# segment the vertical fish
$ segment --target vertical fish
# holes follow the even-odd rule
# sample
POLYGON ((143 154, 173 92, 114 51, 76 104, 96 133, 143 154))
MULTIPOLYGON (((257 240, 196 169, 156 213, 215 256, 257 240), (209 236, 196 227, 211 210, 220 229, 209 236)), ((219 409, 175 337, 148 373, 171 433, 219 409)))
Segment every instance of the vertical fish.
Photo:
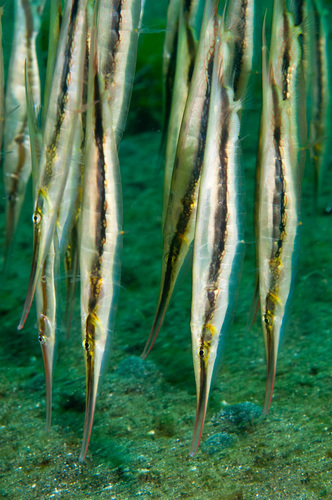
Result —
POLYGON ((26 105, 25 98, 25 61, 27 61, 27 73, 32 92, 34 102, 36 107, 40 107, 40 84, 36 48, 36 40, 40 27, 40 19, 44 2, 39 1, 35 2, 27 0, 15 0, 15 11, 14 36, 6 85, 5 106, 4 141, 4 180, 6 199, 6 228, 5 251, 5 263, 7 260, 15 233, 25 195, 27 183, 31 174, 31 164, 26 105))
POLYGON ((89 81, 85 161, 83 179, 83 193, 80 232, 81 313, 83 344, 86 366, 86 410, 83 441, 80 458, 83 462, 87 452, 93 423, 94 413, 100 375, 110 339, 109 325, 113 325, 117 302, 120 274, 120 254, 122 243, 122 225, 121 185, 116 141, 109 107, 103 81, 99 78, 96 40, 93 34, 92 39, 89 81))
POLYGON ((233 40, 229 47, 227 41, 227 33, 222 29, 219 34, 219 40, 215 56, 211 93, 211 107, 209 115, 205 152, 200 183, 194 243, 192 300, 191 317, 192 347, 197 393, 197 404, 194 434, 191 451, 192 456, 196 453, 202 434, 212 379, 218 368, 218 362, 234 304, 244 252, 243 231, 243 213, 241 185, 241 177, 239 143, 241 100, 235 100, 236 93, 233 89, 234 77, 233 73, 234 51, 233 40))
MULTIPOLYGON (((284 327, 286 310, 288 305, 294 271, 294 262, 296 239, 299 220, 299 171, 294 152, 296 145, 296 130, 289 125, 289 104, 283 81, 283 57, 279 63, 278 71, 279 77, 279 85, 274 75, 275 60, 280 54, 280 39, 274 46, 272 34, 269 67, 266 61, 266 48, 264 32, 265 28, 264 23, 263 35, 263 101, 258 159, 258 181, 256 213, 256 246, 262 326, 264 335, 267 364, 267 377, 264 412, 268 412, 272 397, 280 336, 284 327)), ((293 64, 300 64, 300 57, 297 62, 293 64)))
POLYGON ((43 135, 43 142, 39 167, 39 176, 33 218, 33 257, 28 290, 20 323, 18 328, 22 329, 31 306, 37 281, 40 276, 45 259, 50 247, 54 232, 57 214, 68 174, 69 162, 77 121, 82 92, 83 73, 86 33, 86 6, 87 0, 71 0, 67 2, 60 34, 56 63, 43 135))
POLYGON ((211 82, 216 38, 219 22, 217 16, 218 0, 211 0, 206 3, 202 28, 202 35, 200 39, 192 81, 181 128, 175 161, 168 209, 163 232, 163 252, 160 293, 156 314, 151 331, 142 355, 146 357, 150 351, 158 334, 180 270, 187 254, 194 235, 194 231, 199 183, 205 145, 210 102, 211 82))
POLYGON ((254 38, 254 0, 235 0, 228 3, 226 14, 226 29, 232 31, 234 40, 232 72, 233 86, 236 100, 245 97, 248 82, 252 66, 254 38))
POLYGON ((166 31, 163 52, 163 93, 164 91, 163 100, 164 105, 163 114, 163 120, 161 146, 161 150, 163 150, 168 128, 171 109, 171 105, 174 85, 176 66, 177 52, 179 33, 179 22, 180 0, 169 0, 167 15, 166 31))
POLYGON ((52 82, 56 58, 56 54, 62 19, 62 7, 61 0, 54 0, 50 2, 50 13, 49 34, 49 38, 47 60, 46 76, 45 80, 44 97, 44 102, 42 114, 42 123, 45 123, 48 103, 52 82))
POLYGON ((181 125, 188 96, 189 88, 192 78, 197 50, 197 41, 195 37, 195 32, 192 27, 194 20, 198 17, 197 13, 199 6, 197 1, 189 1, 181 0, 179 11, 179 24, 175 71, 171 105, 167 135, 165 162, 164 187, 163 210, 162 220, 164 225, 166 216, 171 187, 172 177, 177 147, 181 125))
POLYGON ((312 2, 313 8, 313 24, 314 28, 313 33, 313 68, 311 110, 310 137, 309 143, 312 145, 310 151, 312 164, 314 169, 316 202, 317 204, 321 188, 322 171, 324 167, 329 119, 330 104, 329 99, 329 74, 328 63, 329 59, 327 41, 327 24, 323 17, 322 10, 318 2, 313 0, 312 2))
POLYGON ((56 326, 56 296, 54 275, 55 261, 54 240, 52 240, 50 248, 43 265, 41 275, 38 283, 36 289, 37 318, 39 333, 38 337, 41 347, 43 358, 46 383, 46 429, 49 430, 51 424, 52 404, 52 385, 54 362, 56 334, 55 330, 56 326))
POLYGON ((302 28, 295 25, 295 20, 293 15, 287 11, 285 0, 274 2, 273 20, 273 24, 271 40, 271 54, 270 59, 276 84, 282 90, 282 98, 288 111, 287 112, 291 136, 290 146, 292 158, 291 163, 296 166, 300 172, 299 181, 301 180, 303 172, 305 159, 306 126, 306 105, 301 40, 302 28))
MULTIPOLYGON (((54 240, 52 240, 50 250, 46 257, 42 270, 40 278, 37 283, 36 288, 37 321, 38 329, 38 337, 42 351, 44 366, 46 385, 46 429, 49 430, 51 424, 52 402, 52 385, 54 362, 56 335, 55 337, 56 319, 56 299, 54 273, 55 259, 54 240)), ((35 112, 31 87, 28 80, 27 69, 27 63, 26 61, 25 70, 26 101, 27 111, 27 117, 29 130, 32 167, 33 197, 36 198, 38 177, 38 167, 41 149, 40 145, 41 137, 37 124, 37 120, 35 112)))
POLYGON ((117 145, 120 141, 125 127, 133 85, 135 71, 138 39, 138 28, 141 16, 141 0, 101 0, 99 9, 97 27, 99 71, 104 79, 105 89, 107 89, 109 101, 117 145))

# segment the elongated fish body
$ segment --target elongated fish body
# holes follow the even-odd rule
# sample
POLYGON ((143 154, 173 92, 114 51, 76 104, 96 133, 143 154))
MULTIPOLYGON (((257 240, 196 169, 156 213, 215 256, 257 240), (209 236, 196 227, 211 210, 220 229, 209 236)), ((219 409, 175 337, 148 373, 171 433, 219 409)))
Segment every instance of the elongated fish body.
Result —
POLYGON ((2 26, 3 6, 0 9, 0 164, 2 164, 2 147, 3 135, 4 115, 4 61, 3 57, 2 34, 2 26))
POLYGON ((198 448, 203 428, 212 379, 219 366, 218 360, 233 308, 244 253, 243 230, 243 207, 240 201, 243 197, 240 179, 242 178, 240 167, 239 142, 240 123, 239 116, 241 105, 240 100, 234 101, 235 95, 232 87, 233 77, 229 82, 230 86, 226 86, 226 76, 233 61, 233 52, 228 50, 227 42, 223 40, 225 32, 221 31, 220 44, 214 66, 211 95, 211 101, 205 151, 200 184, 194 243, 192 300, 191 319, 192 346, 197 392, 197 404, 195 428, 191 452, 193 456, 198 448))
POLYGON ((6 227, 5 260, 6 262, 16 230, 29 178, 31 174, 31 163, 26 104, 25 99, 25 61, 27 61, 27 75, 31 88, 34 101, 36 107, 40 106, 40 86, 39 73, 36 49, 36 40, 40 26, 40 18, 43 7, 43 1, 15 0, 15 11, 14 36, 7 79, 5 101, 4 146, 4 160, 3 164, 4 174, 4 182, 6 198, 6 227))
POLYGON ((160 294, 154 322, 142 356, 145 357, 150 351, 159 331, 178 276, 194 236, 194 232, 199 182, 204 153, 210 102, 211 83, 217 30, 219 25, 217 14, 218 1, 208 1, 206 5, 203 22, 202 33, 198 49, 193 77, 180 133, 173 174, 168 210, 164 226, 163 237, 164 242, 162 264, 160 294))
POLYGON ((141 0, 101 0, 99 9, 97 27, 99 70, 104 79, 105 86, 109 95, 109 101, 116 138, 117 145, 120 141, 125 127, 129 107, 133 84, 135 71, 138 39, 138 27, 140 22, 141 12, 141 0))
POLYGON ((179 26, 174 84, 167 135, 165 162, 164 187, 163 210, 163 215, 162 220, 164 225, 167 212, 174 165, 179 137, 182 121, 194 68, 197 49, 197 43, 194 30, 191 26, 197 16, 198 2, 188 2, 181 0, 179 12, 179 26))
POLYGON ((177 53, 179 34, 179 24, 180 4, 180 0, 170 0, 168 5, 166 29, 163 53, 163 90, 164 94, 163 99, 164 102, 163 117, 162 138, 161 143, 163 148, 166 139, 170 116, 172 99, 175 77, 177 53))
POLYGON ((46 74, 45 82, 44 97, 44 103, 42 113, 42 123, 44 124, 46 117, 47 110, 53 77, 54 69, 55 65, 57 48, 61 25, 62 19, 62 7, 61 0, 54 0, 50 2, 50 15, 48 51, 46 74))
POLYGON ((329 60, 327 38, 328 31, 326 21, 323 16, 321 7, 318 2, 312 1, 313 9, 313 69, 311 109, 310 138, 309 142, 312 146, 310 151, 311 155, 311 160, 314 168, 315 180, 315 187, 317 204, 321 188, 322 172, 324 165, 326 150, 329 121, 330 104, 329 93, 329 71, 328 67, 329 60))
POLYGON ((226 13, 226 29, 232 30, 234 41, 234 49, 232 74, 233 82, 233 87, 235 95, 235 100, 245 97, 248 82, 252 67, 253 52, 254 46, 254 8, 255 0, 235 0, 228 3, 228 7, 226 13))
POLYGON ((57 244, 57 249, 62 257, 66 252, 67 246, 68 246, 72 228, 74 224, 78 209, 79 209, 81 184, 83 155, 82 146, 82 137, 83 133, 82 128, 82 121, 80 117, 79 118, 76 126, 68 175, 64 189, 58 213, 56 226, 57 244))
POLYGON ((283 88, 277 85, 274 78, 272 62, 274 54, 270 51, 270 62, 268 70, 266 60, 266 48, 264 40, 263 45, 263 102, 258 160, 258 189, 256 229, 257 241, 257 258, 259 278, 259 291, 261 314, 267 361, 267 380, 265 397, 264 412, 268 412, 272 398, 278 351, 279 342, 285 321, 285 313, 288 305, 294 271, 294 260, 296 240, 299 221, 299 170, 294 158, 292 140, 288 119, 288 103, 283 98, 283 88))
POLYGON ((305 90, 302 59, 302 51, 300 37, 301 33, 301 28, 295 25, 295 20, 292 14, 286 10, 286 6, 284 1, 274 1, 273 24, 271 40, 270 59, 275 82, 282 92, 282 99, 287 109, 287 119, 289 126, 290 140, 289 140, 291 159, 291 163, 297 166, 300 172, 299 180, 301 179, 304 167, 305 155, 305 149, 301 150, 300 156, 302 157, 298 158, 300 147, 305 147, 306 137, 306 117, 305 90))
POLYGON ((107 92, 103 91, 104 83, 99 78, 97 70, 97 62, 95 46, 93 44, 91 51, 85 161, 83 180, 83 194, 80 233, 81 314, 83 343, 86 365, 86 412, 83 441, 80 460, 84 460, 88 446, 92 427, 99 380, 104 359, 107 352, 110 333, 109 328, 113 324, 117 302, 120 274, 120 253, 122 245, 122 212, 120 176, 115 132, 112 126, 111 113, 107 100, 107 92))
POLYGON ((56 63, 44 130, 42 151, 39 166, 39 176, 33 218, 33 258, 27 295, 21 320, 18 329, 23 328, 27 316, 32 302, 37 281, 39 277, 54 234, 57 215, 68 174, 70 159, 82 96, 83 71, 85 51, 86 29, 86 0, 72 0, 67 2, 60 34, 56 63))
POLYGON ((56 336, 56 296, 54 275, 55 259, 54 242, 52 241, 42 269, 41 276, 36 288, 37 321, 39 332, 38 338, 41 346, 43 357, 46 385, 46 428, 49 429, 51 424, 52 402, 52 386, 54 363, 56 336))

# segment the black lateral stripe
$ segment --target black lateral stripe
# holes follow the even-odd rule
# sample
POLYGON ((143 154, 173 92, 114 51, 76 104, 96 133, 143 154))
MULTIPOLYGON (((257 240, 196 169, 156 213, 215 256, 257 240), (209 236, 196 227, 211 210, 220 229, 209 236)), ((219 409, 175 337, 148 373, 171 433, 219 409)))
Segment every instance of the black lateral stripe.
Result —
POLYGON ((222 107, 221 126, 221 131, 219 149, 219 172, 218 181, 217 204, 218 208, 215 213, 214 224, 214 234, 213 251, 209 269, 208 288, 207 296, 208 302, 206 311, 205 324, 209 323, 213 316, 214 309, 216 302, 216 291, 218 287, 218 281, 221 269, 221 262, 224 255, 227 236, 227 215, 228 211, 227 200, 228 172, 228 159, 227 146, 229 138, 229 131, 231 119, 231 115, 229 107, 229 98, 226 90, 223 85, 221 88, 222 107))
POLYGON ((69 25, 66 48, 65 49, 65 58, 61 78, 60 91, 57 103, 57 110, 58 110, 56 123, 53 136, 50 144, 47 149, 46 156, 46 184, 49 182, 52 176, 53 168, 53 162, 56 156, 56 146, 58 142, 63 121, 65 114, 65 109, 68 99, 68 85, 74 44, 73 42, 76 23, 76 17, 77 17, 80 0, 74 0, 71 11, 69 25))
POLYGON ((287 99, 289 84, 288 80, 289 78, 290 56, 290 36, 288 18, 285 11, 283 13, 283 19, 284 41, 284 48, 282 58, 282 96, 283 100, 287 99))
POLYGON ((176 32, 168 66, 168 70, 165 79, 165 114, 163 127, 162 138, 162 144, 166 137, 170 118, 173 93, 174 84, 175 78, 177 57, 178 39, 179 20, 177 20, 176 28, 176 32))
POLYGON ((94 91, 95 113, 95 124, 94 137, 98 152, 97 169, 96 179, 97 181, 96 206, 96 213, 101 215, 96 225, 95 243, 97 250, 97 254, 93 263, 90 280, 91 285, 88 308, 90 313, 94 311, 100 293, 101 281, 101 270, 104 247, 106 239, 106 202, 105 183, 106 179, 105 174, 104 137, 103 122, 102 105, 99 84, 97 73, 94 78, 94 91))
POLYGON ((24 10, 24 15, 25 15, 27 31, 26 32, 27 34, 26 39, 27 37, 27 41, 28 45, 31 41, 31 39, 33 32, 33 17, 31 12, 31 8, 30 4, 28 0, 21 0, 22 2, 22 6, 24 10))
POLYGON ((114 62, 120 41, 120 31, 122 19, 122 14, 123 0, 117 0, 113 2, 112 19, 110 30, 111 33, 109 47, 108 46, 109 56, 105 64, 102 71, 105 78, 105 86, 106 88, 115 71, 114 66, 114 62))
MULTIPOLYGON (((193 160, 194 166, 191 181, 184 196, 181 201, 182 209, 178 221, 175 234, 172 239, 169 253, 167 257, 165 277, 161 302, 166 300, 170 287, 173 270, 183 244, 183 238, 186 232, 192 214, 194 197, 197 187, 199 181, 205 148, 207 128, 210 103, 211 85, 215 48, 215 44, 209 53, 206 76, 207 84, 203 108, 201 117, 197 151, 193 160)), ((176 156, 174 168, 177 168, 179 158, 176 156)))
POLYGON ((273 106, 273 110, 275 118, 274 131, 275 166, 275 185, 273 201, 273 238, 277 240, 277 248, 275 252, 272 251, 271 260, 280 258, 282 249, 283 239, 285 234, 286 222, 286 206, 285 183, 284 171, 281 150, 281 119, 277 91, 273 84, 272 88, 273 106))
POLYGON ((247 18, 248 0, 242 0, 241 7, 241 13, 239 22, 237 26, 237 31, 238 35, 235 39, 234 48, 234 53, 233 68, 232 72, 233 76, 233 83, 234 95, 238 92, 241 76, 243 65, 243 59, 245 47, 245 41, 247 22, 247 18))

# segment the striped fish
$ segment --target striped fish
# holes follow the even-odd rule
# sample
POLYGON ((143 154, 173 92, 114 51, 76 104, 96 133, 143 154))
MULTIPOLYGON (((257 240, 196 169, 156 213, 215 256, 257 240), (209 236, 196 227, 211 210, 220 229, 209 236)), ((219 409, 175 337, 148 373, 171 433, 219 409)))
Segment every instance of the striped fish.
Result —
POLYGON ((50 248, 43 265, 40 278, 36 288, 37 323, 39 332, 38 337, 41 346, 43 358, 46 383, 46 429, 49 430, 51 424, 52 404, 52 387, 55 352, 56 332, 56 295, 54 275, 55 263, 54 241, 52 240, 50 248))
MULTIPOLYGON (((50 250, 46 257, 41 274, 36 286, 36 305, 37 313, 38 337, 41 346, 43 358, 46 384, 46 429, 49 430, 51 424, 52 404, 52 388, 56 335, 56 295, 54 274, 55 262, 54 240, 52 240, 50 250)), ((38 175, 38 165, 40 158, 41 145, 40 147, 41 136, 37 123, 31 87, 29 83, 27 72, 27 63, 26 61, 25 76, 27 115, 28 121, 32 167, 33 195, 35 199, 37 191, 38 175)))
POLYGON ((321 191, 322 175, 325 164, 327 147, 327 139, 329 124, 330 109, 329 86, 329 73, 328 36, 327 20, 323 16, 321 7, 318 1, 312 0, 313 12, 313 62, 312 66, 313 72, 311 96, 311 112, 310 135, 309 143, 312 145, 310 151, 312 164, 314 169, 316 202, 317 203, 321 191))
POLYGON ((233 89, 234 76, 233 72, 234 50, 233 40, 228 44, 229 34, 221 29, 214 64, 211 93, 211 107, 209 115, 206 143, 199 193, 194 243, 192 300, 191 317, 192 347, 197 393, 197 405, 194 434, 191 450, 192 456, 196 453, 202 434, 212 379, 217 370, 225 334, 228 328, 237 289, 244 252, 243 231, 243 213, 241 185, 241 177, 239 143, 241 101, 236 98, 235 88, 233 89))
POLYGON ((71 151, 81 102, 86 33, 86 8, 87 0, 71 0, 67 2, 59 39, 59 46, 43 136, 43 143, 39 168, 39 176, 33 218, 33 257, 27 296, 25 302, 22 316, 18 329, 22 329, 31 306, 37 282, 39 278, 50 247, 54 232, 58 210, 68 174, 71 151))
POLYGON ((115 132, 117 145, 120 141, 125 127, 133 85, 135 71, 138 39, 138 28, 141 17, 141 0, 101 0, 98 15, 97 27, 99 71, 104 79, 104 83, 109 95, 109 102, 112 114, 113 125, 115 132))
MULTIPOLYGON (((280 336, 284 328, 286 311, 289 301, 294 271, 294 263, 296 240, 299 222, 300 174, 294 151, 296 147, 296 131, 290 127, 288 114, 289 110, 288 91, 285 98, 285 86, 283 74, 279 66, 279 85, 274 75, 275 60, 280 54, 280 39, 275 46, 271 43, 269 67, 266 60, 266 48, 264 32, 265 24, 263 30, 263 102, 258 159, 258 179, 256 207, 256 246, 261 314, 267 361, 267 377, 264 412, 268 412, 272 398, 280 336)), ((283 58, 279 64, 283 67, 283 58)), ((296 64, 300 65, 300 58, 296 64)))
POLYGON ((226 29, 233 33, 233 60, 232 69, 233 87, 235 95, 235 99, 244 98, 246 93, 249 78, 252 66, 254 39, 254 8, 255 0, 235 0, 228 3, 226 14, 226 29))
POLYGON ((55 65, 57 48, 61 25, 62 19, 62 7, 61 0, 54 0, 50 2, 50 22, 47 61, 46 75, 45 80, 44 97, 44 101, 42 113, 42 123, 45 124, 46 118, 47 110, 53 77, 54 69, 55 65))
POLYGON ((83 192, 80 234, 81 315, 83 342, 86 366, 86 409, 83 442, 79 461, 84 461, 88 448, 93 422, 97 394, 100 376, 105 356, 107 354, 110 337, 109 327, 113 326, 117 300, 120 276, 120 255, 122 243, 122 220, 121 185, 115 132, 112 126, 111 113, 107 100, 108 95, 104 90, 104 82, 99 77, 95 34, 92 39, 89 81, 85 161, 83 180, 83 192))
POLYGON ((211 84, 216 38, 219 22, 217 16, 218 0, 211 0, 206 3, 204 15, 201 38, 199 44, 194 71, 181 129, 174 167, 169 204, 163 232, 164 241, 160 293, 157 309, 153 325, 142 356, 146 357, 150 351, 158 334, 180 270, 187 254, 194 235, 198 190, 206 138, 210 101, 211 84))
POLYGON ((176 65, 174 79, 174 83, 167 135, 165 163, 164 186, 163 211, 162 221, 164 225, 168 207, 173 171, 181 125, 182 121, 194 68, 197 50, 197 42, 192 25, 196 24, 200 5, 197 1, 189 1, 181 0, 179 11, 179 26, 176 59, 176 65))
POLYGON ((6 201, 6 228, 5 251, 5 263, 7 262, 25 196, 26 187, 31 174, 31 163, 26 104, 25 99, 25 61, 27 61, 27 73, 32 92, 34 102, 36 107, 40 107, 40 83, 36 47, 36 41, 39 31, 44 2, 24 0, 15 0, 14 5, 15 9, 14 36, 6 85, 5 106, 4 141, 4 160, 3 164, 6 201))
POLYGON ((173 91, 174 85, 176 66, 178 41, 179 37, 179 22, 180 0, 169 0, 167 15, 166 31, 163 52, 163 89, 164 95, 163 101, 164 105, 163 114, 163 120, 161 146, 161 150, 163 150, 166 139, 170 116, 173 91))

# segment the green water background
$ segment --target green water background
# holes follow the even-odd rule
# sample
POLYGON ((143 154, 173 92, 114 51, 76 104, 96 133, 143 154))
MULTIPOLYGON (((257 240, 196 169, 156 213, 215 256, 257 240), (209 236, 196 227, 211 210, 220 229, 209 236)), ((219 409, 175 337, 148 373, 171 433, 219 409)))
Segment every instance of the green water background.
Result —
MULTIPOLYGON (((16 331, 25 298, 32 252, 31 197, 27 197, 8 273, 1 276, 0 303, 1 333, 0 358, 0 498, 126 498, 263 499, 310 499, 331 498, 331 319, 332 285, 331 254, 332 243, 331 218, 322 213, 313 214, 313 174, 307 167, 303 187, 302 222, 297 275, 289 320, 280 351, 273 403, 268 417, 237 421, 227 418, 218 424, 214 417, 224 406, 249 402, 260 408, 263 403, 265 384, 265 358, 262 333, 259 321, 249 331, 246 327, 254 289, 255 264, 252 219, 257 139, 260 111, 260 49, 256 49, 253 75, 248 93, 242 136, 243 163, 245 174, 247 220, 245 261, 235 316, 226 347, 223 363, 211 397, 201 446, 195 458, 188 457, 193 430, 196 400, 189 325, 191 290, 190 265, 183 274, 154 349, 144 364, 139 359, 152 323, 159 288, 161 249, 161 214, 163 171, 158 154, 162 105, 161 60, 167 2, 147 0, 142 33, 140 37, 136 78, 127 129, 120 150, 124 207, 124 240, 121 293, 109 365, 99 396, 89 451, 84 465, 77 463, 83 431, 85 400, 85 369, 82 349, 78 302, 69 341, 59 330, 58 359, 54 376, 52 430, 45 432, 45 387, 42 361, 33 308, 23 332, 16 331), (233 438, 231 446, 207 446, 207 439, 223 431, 233 438)), ((5 65, 10 54, 12 22, 12 2, 6 2, 3 21, 5 65)), ((332 186, 331 163, 324 181, 321 209, 325 206, 332 186)), ((42 62, 47 50, 47 19, 40 39, 42 62)), ((1 249, 4 241, 4 201, 0 206, 1 249)), ((258 10, 256 39, 260 39, 261 19, 265 11, 262 7, 258 10)), ((326 0, 325 5, 332 14, 332 3, 326 0)))

